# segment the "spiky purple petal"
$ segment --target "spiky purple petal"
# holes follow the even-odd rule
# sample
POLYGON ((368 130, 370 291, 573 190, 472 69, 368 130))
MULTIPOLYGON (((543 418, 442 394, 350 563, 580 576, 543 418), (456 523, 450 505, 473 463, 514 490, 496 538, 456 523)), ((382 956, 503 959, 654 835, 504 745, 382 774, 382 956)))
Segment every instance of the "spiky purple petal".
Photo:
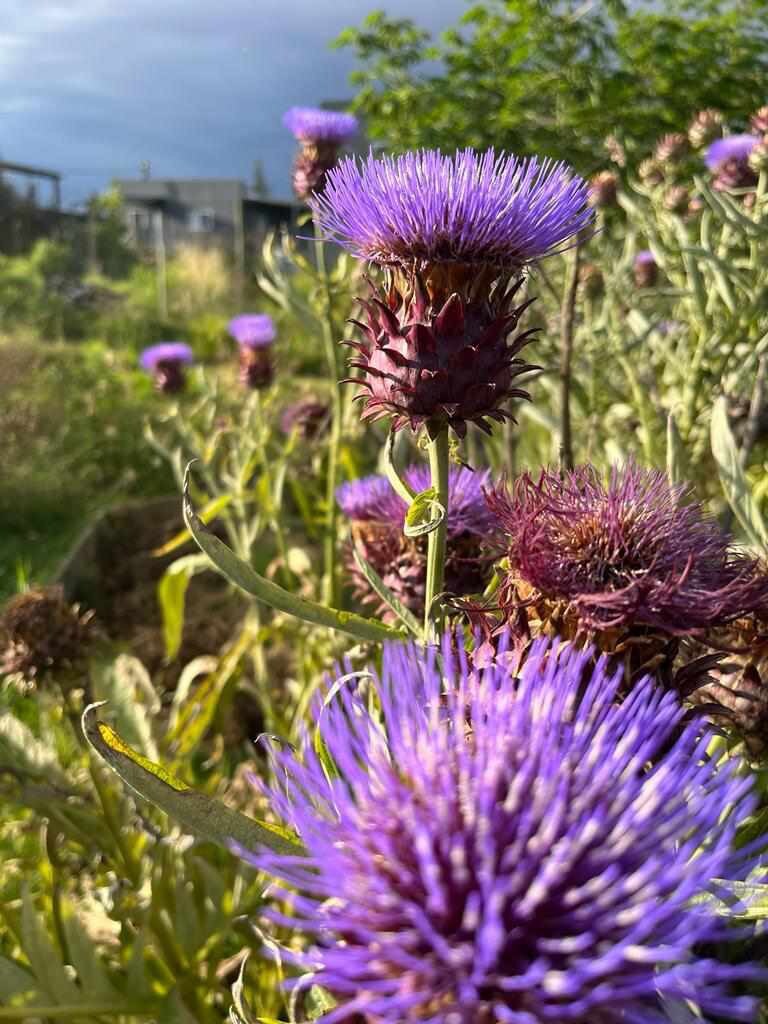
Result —
POLYGON ((734 161, 746 165, 750 154, 755 147, 761 140, 759 136, 747 134, 738 134, 719 139, 710 144, 706 152, 705 161, 709 170, 716 171, 723 164, 729 161, 734 161))
POLYGON ((534 158, 522 159, 490 149, 480 155, 468 149, 448 156, 434 150, 423 150, 399 156, 376 158, 371 154, 362 165, 349 157, 328 173, 325 190, 308 201, 320 230, 358 257, 385 264, 451 261, 519 268, 550 253, 571 236, 591 224, 593 217, 587 184, 563 164, 534 158))
POLYGON ((155 344, 144 349, 141 354, 139 362, 141 367, 150 372, 154 371, 159 363, 177 363, 189 365, 195 361, 192 350, 188 344, 177 341, 168 341, 155 344))
POLYGON ((283 116, 283 124, 299 141, 326 142, 341 144, 352 138, 359 132, 359 120, 352 114, 315 108, 297 106, 289 109, 283 116))
POLYGON ((266 347, 272 344, 276 336, 275 326, 271 317, 267 314, 249 313, 244 313, 232 318, 227 327, 228 332, 240 345, 255 348, 266 347))

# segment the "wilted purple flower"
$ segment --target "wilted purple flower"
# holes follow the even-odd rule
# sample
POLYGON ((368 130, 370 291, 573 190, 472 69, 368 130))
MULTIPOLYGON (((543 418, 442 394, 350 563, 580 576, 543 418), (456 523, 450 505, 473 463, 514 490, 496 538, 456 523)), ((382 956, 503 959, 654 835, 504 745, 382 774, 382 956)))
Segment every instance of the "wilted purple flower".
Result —
POLYGON ((193 363, 194 359, 192 351, 189 345, 176 341, 169 341, 155 344, 144 349, 140 357, 140 366, 152 375, 157 389, 166 393, 174 393, 182 390, 185 384, 184 367, 193 363))
POLYGON ((376 158, 372 155, 360 166, 354 158, 346 158, 329 174, 325 193, 309 202, 321 231, 360 258, 382 264, 417 265, 443 262, 478 263, 518 270, 533 261, 543 258, 592 221, 586 183, 561 163, 518 158, 490 149, 480 155, 468 149, 448 157, 435 150, 414 151, 400 156, 376 158))
POLYGON ((548 600, 561 603, 583 632, 629 626, 649 626, 667 635, 693 634, 765 607, 768 600, 768 574, 757 560, 731 550, 728 537, 694 500, 686 485, 670 486, 664 473, 631 465, 612 469, 606 485, 592 466, 582 466, 564 476, 545 469, 536 480, 527 473, 517 479, 510 491, 500 486, 488 495, 488 502, 505 529, 509 545, 510 575, 508 581, 510 604, 517 602, 518 580, 530 596, 531 589, 548 600))
POLYGON ((283 125, 300 141, 327 142, 339 145, 353 138, 359 130, 359 120, 352 114, 316 108, 296 106, 289 109, 283 116, 283 125))
POLYGON ((648 287, 652 287, 656 282, 658 275, 658 267, 653 253, 649 250, 641 250, 636 253, 633 263, 633 273, 636 285, 641 288, 648 287))
POLYGON ((307 856, 252 852, 247 859, 278 880, 270 892, 291 909, 268 909, 266 919, 310 936, 308 948, 284 950, 284 957, 334 996, 338 1005, 320 1019, 326 1024, 362 1018, 371 1024, 562 1024, 664 1024, 673 1004, 691 1001, 705 1014, 733 1021, 755 1021, 759 1001, 733 992, 737 984, 763 977, 758 966, 725 964, 714 958, 735 937, 709 896, 707 887, 745 879, 758 858, 731 852, 737 826, 755 809, 751 779, 740 775, 738 759, 720 762, 705 755, 711 737, 701 723, 684 724, 682 707, 645 678, 622 703, 615 700, 621 675, 570 646, 534 645, 518 679, 498 664, 474 676, 445 639, 441 660, 412 646, 385 645, 382 675, 372 683, 379 700, 368 702, 343 685, 304 736, 300 752, 282 747, 273 753, 279 782, 265 792, 279 815, 299 835, 307 856))
POLYGON ((281 415, 280 426, 283 433, 290 436, 295 430, 304 438, 310 440, 321 434, 328 425, 330 412, 329 405, 311 397, 307 397, 287 406, 281 415))
POLYGON ((688 139, 694 147, 700 148, 712 142, 722 134, 723 117, 721 112, 715 109, 709 108, 700 111, 695 115, 688 129, 688 139))
POLYGON ((755 134, 763 136, 768 135, 768 105, 763 105, 750 117, 750 126, 755 134))
MULTIPOLYGON (((379 605, 378 599, 355 564, 353 553, 355 543, 367 561, 374 567, 390 590, 415 613, 423 612, 426 578, 426 537, 408 538, 403 533, 407 505, 394 491, 386 477, 374 475, 342 484, 337 490, 337 501, 345 517, 351 522, 353 539, 346 553, 347 568, 355 584, 356 593, 363 603, 379 605)), ((490 483, 489 471, 475 472, 467 468, 451 467, 449 473, 448 532, 445 589, 462 597, 483 589, 498 545, 499 531, 495 518, 486 505, 483 491, 490 483)), ((430 487, 429 469, 422 465, 409 467, 404 474, 406 482, 417 493, 430 487)))
POLYGON ((256 348, 269 346, 274 342, 276 335, 274 323, 271 317, 267 314, 245 313, 232 318, 227 327, 228 332, 239 345, 256 348))
POLYGON ((293 166, 293 187, 298 198, 305 201, 324 187, 327 173, 337 162, 340 146, 358 133, 359 121, 351 114, 314 108, 294 107, 287 111, 283 118, 283 122, 301 144, 293 166))
POLYGON ((619 178, 613 171, 605 170, 597 173, 590 178, 589 198, 592 205, 599 208, 609 208, 617 205, 619 178))

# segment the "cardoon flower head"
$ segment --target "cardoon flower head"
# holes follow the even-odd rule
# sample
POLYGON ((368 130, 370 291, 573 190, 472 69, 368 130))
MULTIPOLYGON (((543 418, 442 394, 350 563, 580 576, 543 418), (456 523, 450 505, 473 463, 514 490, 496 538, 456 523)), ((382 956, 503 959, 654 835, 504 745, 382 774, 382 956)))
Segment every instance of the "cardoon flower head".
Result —
POLYGON ((525 308, 512 303, 526 266, 552 252, 592 221, 587 185, 560 164, 519 159, 490 150, 480 154, 467 150, 447 156, 433 150, 377 159, 371 156, 361 165, 348 158, 330 173, 326 190, 310 202, 319 230, 361 258, 387 268, 385 286, 362 303, 367 322, 357 324, 364 334, 363 343, 351 343, 360 354, 351 364, 361 369, 365 419, 392 416, 395 430, 408 423, 415 431, 425 422, 447 423, 462 437, 470 420, 489 431, 488 420, 502 420, 510 414, 501 407, 509 397, 527 397, 512 381, 530 368, 516 357, 530 336, 530 331, 507 343, 525 308))
POLYGON ((682 133, 677 132, 675 133, 668 133, 661 137, 657 143, 655 148, 654 155, 655 159, 661 164, 672 163, 677 163, 683 159, 689 152, 689 144, 688 137, 682 133))
POLYGON ((761 141, 759 135, 741 134, 726 137, 715 141, 707 149, 705 159, 707 166, 713 173, 713 188, 721 191, 737 188, 749 188, 756 184, 757 179, 749 164, 749 157, 752 151, 761 141))
POLYGON ((653 186, 661 184, 664 180, 664 170, 655 159, 647 158, 640 162, 638 166, 638 174, 641 180, 647 185, 653 186))
POLYGON ((617 200, 619 179, 615 173, 611 171, 605 170, 594 174, 590 180, 590 201, 595 207, 602 208, 617 206, 617 200))
POLYGON ((750 118, 750 126, 753 132, 758 135, 768 135, 768 105, 764 105, 757 110, 750 118))
POLYGON ((505 591, 510 608, 528 601, 549 607, 556 621, 573 634, 647 626, 665 636, 697 634, 765 607, 768 599, 768 575, 757 560, 731 550, 728 537, 692 498, 686 485, 670 486, 664 473, 631 465, 613 469, 606 484, 592 466, 583 466, 565 475, 545 470, 536 479, 524 473, 509 490, 501 485, 486 496, 507 534, 510 569, 505 591))
POLYGON ((640 288, 653 287, 657 280, 658 274, 658 267, 653 253, 649 250, 641 250, 636 253, 633 263, 633 273, 636 285, 640 288))
POLYGON ((364 1019, 369 1024, 663 1024, 676 1004, 691 1002, 705 1014, 732 1021, 755 1021, 759 1001, 736 993, 738 984, 763 977, 758 966, 726 964, 701 950, 734 940, 706 890, 715 879, 743 880, 755 865, 755 855, 733 855, 734 831, 755 806, 749 778, 740 777, 738 759, 717 762, 705 755, 711 738, 699 722, 686 724, 674 695, 662 692, 646 678, 621 704, 616 699, 620 676, 571 646, 534 645, 518 678, 497 664, 475 676, 453 656, 448 636, 439 669, 435 653, 392 644, 385 646, 383 671, 373 684, 381 711, 343 686, 305 735, 300 752, 283 747, 273 753, 278 780, 267 798, 304 844, 306 857, 253 852, 247 859, 278 880, 271 890, 290 910, 268 909, 266 919, 310 936, 306 949, 282 953, 308 978, 332 994, 338 1004, 320 1019, 326 1024, 364 1019))
POLYGON ((228 325, 228 332, 237 342, 240 348, 240 379, 245 386, 251 388, 260 388, 268 386, 272 381, 274 373, 273 363, 270 350, 276 335, 275 327, 271 317, 267 314, 245 313, 232 318, 228 325))
POLYGON ((290 436, 296 430, 305 440, 310 440, 319 436, 328 426, 330 409, 328 405, 311 397, 307 397, 287 406, 281 415, 280 426, 283 433, 290 436))
POLYGON ((194 359, 191 348, 187 344, 176 341, 169 341, 155 344, 144 349, 140 357, 140 366, 153 376, 156 388, 165 393, 173 393, 181 391, 185 385, 184 367, 193 363, 194 359))
POLYGON ((293 168, 293 186, 298 198, 304 201, 323 188, 328 171, 336 164, 340 147, 356 135, 359 129, 358 119, 351 114, 306 107, 292 107, 284 114, 283 123, 301 144, 293 168))
MULTIPOLYGON (((390 590, 415 613, 422 613, 425 593, 427 537, 408 538, 403 532, 407 506, 384 476, 374 475, 342 484, 336 491, 339 507, 352 526, 352 540, 346 554, 347 567, 354 582, 357 595, 363 603, 378 605, 378 599, 355 564, 353 551, 356 544, 364 557, 376 570, 390 590)), ((489 471, 475 472, 467 468, 452 467, 449 472, 449 497, 447 515, 448 538, 445 586, 447 591, 461 596, 471 594, 483 589, 495 554, 494 541, 498 546, 499 530, 494 517, 486 505, 483 490, 489 483, 489 471)), ((404 475, 406 482, 417 493, 430 487, 430 475, 427 466, 409 466, 404 475)), ((387 617, 386 608, 378 609, 387 617)))

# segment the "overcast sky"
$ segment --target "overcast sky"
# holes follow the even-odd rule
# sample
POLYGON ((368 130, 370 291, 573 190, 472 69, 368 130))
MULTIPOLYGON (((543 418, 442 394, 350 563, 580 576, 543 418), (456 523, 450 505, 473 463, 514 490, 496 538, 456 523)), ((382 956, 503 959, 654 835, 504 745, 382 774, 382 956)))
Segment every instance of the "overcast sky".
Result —
POLYGON ((358 23, 374 7, 383 7, 392 15, 412 17, 431 31, 449 26, 468 7, 465 0, 122 0, 0 0, 0 158, 62 171, 65 203, 69 205, 104 187, 115 176, 137 177, 141 160, 150 160, 153 177, 213 176, 251 178, 253 161, 261 158, 274 196, 287 196, 293 141, 281 124, 281 114, 288 106, 351 97, 347 77, 354 60, 348 51, 332 51, 327 44, 346 26, 358 23))

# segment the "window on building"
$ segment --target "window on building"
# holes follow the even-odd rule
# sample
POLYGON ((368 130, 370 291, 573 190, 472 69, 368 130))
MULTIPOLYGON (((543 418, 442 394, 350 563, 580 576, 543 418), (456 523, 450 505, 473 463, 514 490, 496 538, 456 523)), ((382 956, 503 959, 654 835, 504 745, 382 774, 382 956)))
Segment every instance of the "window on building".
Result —
POLYGON ((215 211, 210 208, 192 209, 189 214, 188 223, 191 231, 201 233, 212 232, 215 228, 216 222, 215 211))

